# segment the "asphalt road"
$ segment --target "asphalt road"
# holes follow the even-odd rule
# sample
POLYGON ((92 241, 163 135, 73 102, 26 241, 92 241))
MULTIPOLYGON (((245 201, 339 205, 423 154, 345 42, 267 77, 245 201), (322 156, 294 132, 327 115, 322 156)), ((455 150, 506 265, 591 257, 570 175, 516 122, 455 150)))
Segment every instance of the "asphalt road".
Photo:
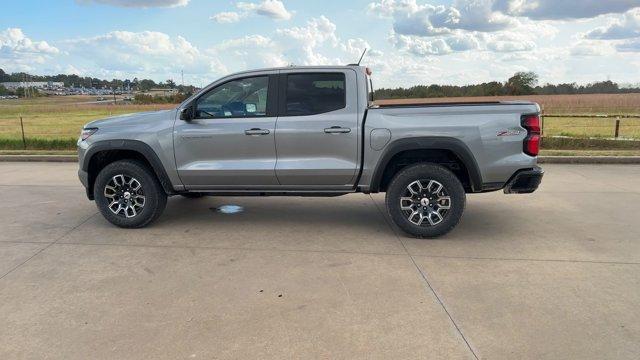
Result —
POLYGON ((469 196, 467 209, 460 226, 446 237, 435 240, 409 239, 392 227, 384 214, 383 195, 353 195, 336 198, 209 198, 193 200, 172 197, 163 216, 150 228, 126 231, 109 225, 86 197, 76 177, 76 164, 42 163, 0 163, 0 359, 190 359, 235 358, 358 359, 635 359, 640 358, 640 165, 544 165, 547 174, 538 193, 527 195, 482 194, 469 196), (244 212, 226 215, 214 210, 224 204, 243 206, 244 212))

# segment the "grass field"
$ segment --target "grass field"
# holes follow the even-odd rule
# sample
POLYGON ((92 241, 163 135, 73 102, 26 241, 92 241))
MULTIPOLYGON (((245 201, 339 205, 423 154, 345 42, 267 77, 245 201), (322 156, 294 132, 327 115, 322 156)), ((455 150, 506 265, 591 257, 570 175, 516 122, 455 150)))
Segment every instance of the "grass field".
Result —
POLYGON ((110 116, 139 112, 173 108, 175 104, 163 104, 139 105, 124 103, 96 102, 96 96, 69 96, 65 97, 46 97, 30 99, 6 100, 0 100, 0 149, 13 149, 22 148, 20 117, 22 117, 25 135, 28 149, 59 149, 74 148, 76 140, 83 125, 90 121, 110 116))
MULTIPOLYGON (((45 97, 32 99, 0 100, 0 150, 23 149, 20 124, 20 117, 22 117, 27 145, 27 149, 57 150, 74 149, 77 137, 82 126, 86 123, 96 119, 129 113, 174 108, 174 104, 135 105, 119 102, 115 104, 106 102, 96 103, 96 96, 69 96, 65 97, 45 97)), ((544 136, 558 136, 604 138, 613 138, 616 118, 594 118, 587 115, 640 115, 640 94, 620 94, 618 95, 571 95, 503 97, 408 99, 398 100, 380 100, 379 103, 419 103, 505 100, 528 100, 538 102, 547 114, 560 115, 557 117, 544 117, 544 136), (584 114, 586 117, 562 117, 563 114, 584 114)), ((640 118, 622 118, 619 134, 621 138, 640 139, 640 118)))

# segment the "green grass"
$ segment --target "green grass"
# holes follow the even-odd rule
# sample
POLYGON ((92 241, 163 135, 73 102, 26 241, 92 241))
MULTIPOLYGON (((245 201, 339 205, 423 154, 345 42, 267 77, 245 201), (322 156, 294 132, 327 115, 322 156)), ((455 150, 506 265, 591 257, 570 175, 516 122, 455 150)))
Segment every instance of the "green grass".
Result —
MULTIPOLYGON (((613 138, 615 134, 615 129, 616 119, 612 118, 592 118, 586 117, 582 118, 556 117, 551 117, 545 116, 543 130, 545 136, 589 137, 598 138, 613 138)), ((619 137, 629 139, 640 139, 640 118, 624 118, 620 120, 619 137)))
POLYGON ((76 148, 77 138, 33 138, 29 137, 25 138, 25 142, 20 138, 12 138, 0 137, 0 149, 7 150, 72 150, 76 148))
POLYGON ((636 140, 617 140, 601 139, 579 138, 547 137, 543 137, 541 148, 545 150, 551 149, 558 150, 640 150, 640 141, 636 140))
POLYGON ((95 101, 95 97, 79 96, 71 97, 55 97, 12 100, 0 100, 0 138, 11 139, 21 139, 21 127, 20 118, 22 118, 22 124, 24 128, 25 136, 34 139, 60 139, 77 138, 83 125, 91 121, 107 117, 131 113, 172 108, 176 106, 175 104, 163 104, 141 105, 119 103, 115 105, 106 103, 102 104, 86 103, 95 101))

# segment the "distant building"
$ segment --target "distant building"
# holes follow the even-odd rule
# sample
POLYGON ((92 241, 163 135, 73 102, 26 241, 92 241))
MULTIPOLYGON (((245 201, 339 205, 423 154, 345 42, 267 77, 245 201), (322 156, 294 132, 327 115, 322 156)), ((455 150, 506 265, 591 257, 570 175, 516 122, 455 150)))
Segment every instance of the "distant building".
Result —
POLYGON ((2 82, 0 84, 9 90, 13 91, 19 88, 28 88, 47 89, 64 88, 64 82, 2 82))
POLYGON ((155 88, 146 91, 142 93, 154 96, 166 96, 173 95, 178 93, 178 89, 174 88, 175 89, 155 88))

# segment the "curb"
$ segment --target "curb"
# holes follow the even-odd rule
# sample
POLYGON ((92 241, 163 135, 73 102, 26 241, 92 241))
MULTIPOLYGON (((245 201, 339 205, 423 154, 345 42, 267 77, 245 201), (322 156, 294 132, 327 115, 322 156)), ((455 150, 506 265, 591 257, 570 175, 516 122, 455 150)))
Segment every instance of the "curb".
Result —
POLYGON ((542 156, 538 158, 538 163, 543 164, 640 164, 640 156, 542 156))
MULTIPOLYGON (((640 156, 542 156, 538 158, 538 163, 543 164, 640 164, 640 156)), ((78 160, 77 155, 0 155, 0 162, 77 162, 78 160)))

